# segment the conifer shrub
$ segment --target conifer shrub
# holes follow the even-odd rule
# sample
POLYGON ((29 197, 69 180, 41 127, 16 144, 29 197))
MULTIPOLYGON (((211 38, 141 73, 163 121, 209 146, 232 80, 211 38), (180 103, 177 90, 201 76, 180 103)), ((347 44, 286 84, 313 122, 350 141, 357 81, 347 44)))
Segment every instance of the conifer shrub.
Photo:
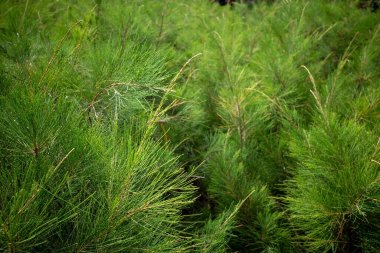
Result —
POLYGON ((310 251, 324 251, 352 252, 362 248, 367 252, 374 252, 378 247, 378 234, 370 232, 378 230, 379 208, 378 204, 379 192, 378 175, 379 169, 379 139, 363 127, 352 121, 339 120, 334 114, 325 119, 320 119, 307 131, 292 141, 290 146, 291 154, 297 161, 297 165, 293 172, 295 176, 288 182, 289 198, 288 196, 290 218, 296 229, 298 236, 308 247, 310 251))
POLYGON ((19 98, 15 103, 21 103, 25 107, 14 107, 19 113, 13 113, 12 107, 6 107, 7 114, 2 116, 2 126, 6 127, 2 132, 2 153, 3 167, 1 171, 1 177, 3 188, 1 195, 1 215, 2 227, 1 240, 2 250, 7 252, 38 251, 137 251, 150 249, 160 251, 185 247, 186 241, 181 242, 180 230, 178 228, 179 210, 191 202, 192 196, 191 180, 178 166, 170 151, 151 138, 147 131, 136 122, 135 130, 127 128, 119 129, 117 122, 110 128, 97 124, 89 128, 75 122, 75 117, 60 112, 46 99, 36 98, 32 103, 27 98, 21 102, 19 98), (174 237, 166 236, 171 233, 174 237))
POLYGON ((245 200, 236 217, 237 223, 236 229, 231 231, 237 237, 232 237, 231 242, 232 248, 244 251, 265 252, 291 252, 292 247, 289 243, 289 235, 288 230, 281 227, 285 220, 283 214, 278 210, 276 201, 272 198, 268 189, 262 182, 258 176, 247 169, 239 152, 234 151, 234 146, 240 145, 227 137, 220 134, 207 157, 207 166, 205 169, 210 174, 206 174, 208 179, 207 184, 207 189, 211 198, 215 202, 217 211, 221 212, 231 204, 243 199, 245 200))
MULTIPOLYGON (((94 10, 87 10, 83 20, 61 30, 48 29, 45 25, 52 26, 56 21, 59 28, 63 23, 58 22, 67 13, 72 19, 78 18, 90 3, 79 5, 65 4, 45 5, 44 1, 17 4, 1 3, 8 7, 2 33, 2 81, 0 129, 1 168, 0 173, 1 186, 0 201, 0 252, 99 252, 185 251, 202 241, 185 232, 181 211, 193 202, 192 173, 183 171, 171 147, 164 145, 156 133, 157 116, 162 110, 153 105, 167 92, 161 85, 168 80, 165 70, 165 59, 146 46, 128 40, 121 44, 111 39, 102 39, 100 25, 95 23, 94 10), (54 11, 61 8, 69 8, 62 16, 54 11), (24 17, 20 24, 13 22, 16 15, 24 17), (43 16, 41 23, 35 22, 39 14, 43 16)), ((208 241, 215 246, 219 242, 208 241)))

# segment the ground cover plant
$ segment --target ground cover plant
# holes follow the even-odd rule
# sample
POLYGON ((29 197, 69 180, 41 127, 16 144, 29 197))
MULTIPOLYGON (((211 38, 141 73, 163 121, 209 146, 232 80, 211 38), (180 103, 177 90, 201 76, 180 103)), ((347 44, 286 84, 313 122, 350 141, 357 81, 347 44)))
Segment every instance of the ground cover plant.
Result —
POLYGON ((379 1, 319 0, 237 1, 222 6, 215 1, 199 0, 62 1, 0 1, 0 252, 344 252, 378 252, 380 248, 380 31, 380 13, 376 11, 379 1))

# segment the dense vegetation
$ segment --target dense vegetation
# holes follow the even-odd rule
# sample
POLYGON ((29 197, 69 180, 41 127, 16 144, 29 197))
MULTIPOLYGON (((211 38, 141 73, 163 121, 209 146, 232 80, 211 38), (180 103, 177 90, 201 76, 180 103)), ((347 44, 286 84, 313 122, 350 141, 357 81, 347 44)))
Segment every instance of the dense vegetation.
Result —
POLYGON ((0 1, 0 252, 347 252, 379 252, 380 241, 380 14, 363 7, 363 1, 314 0, 254 1, 254 6, 235 3, 233 7, 221 7, 206 0, 56 1, 9 1, 0 1))

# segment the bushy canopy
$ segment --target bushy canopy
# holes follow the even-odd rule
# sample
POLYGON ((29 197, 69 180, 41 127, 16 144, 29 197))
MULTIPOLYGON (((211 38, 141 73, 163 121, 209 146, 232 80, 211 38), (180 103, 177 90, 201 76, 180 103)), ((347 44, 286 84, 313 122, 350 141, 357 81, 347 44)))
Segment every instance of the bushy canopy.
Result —
POLYGON ((265 1, 235 1, 233 6, 220 6, 207 0, 55 1, 10 1, 0 1, 0 251, 5 252, 348 252, 376 252, 380 247, 380 186, 379 179, 380 157, 380 15, 375 10, 376 1, 305 0, 265 1))

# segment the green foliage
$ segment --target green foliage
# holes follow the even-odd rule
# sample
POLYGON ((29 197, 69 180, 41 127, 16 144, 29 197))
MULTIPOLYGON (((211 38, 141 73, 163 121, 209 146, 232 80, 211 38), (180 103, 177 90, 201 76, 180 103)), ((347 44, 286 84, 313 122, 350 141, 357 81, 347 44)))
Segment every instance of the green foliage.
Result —
POLYGON ((245 202, 243 201, 239 202, 234 208, 228 208, 220 214, 216 219, 212 220, 208 220, 206 224, 200 229, 199 234, 200 247, 196 251, 203 252, 225 252, 228 247, 229 237, 234 226, 234 219, 237 212, 241 206, 245 202))
POLYGON ((379 139, 354 122, 341 122, 332 116, 324 121, 317 121, 314 126, 299 139, 295 139, 291 144, 291 155, 299 162, 294 172, 294 177, 289 183, 289 209, 293 223, 296 227, 306 234, 300 233, 299 237, 307 242, 311 251, 321 251, 325 252, 329 250, 348 252, 352 251, 356 248, 363 248, 370 253, 378 248, 379 236, 370 232, 379 230, 379 213, 380 207, 378 202, 380 186, 378 182, 379 164, 379 139))
MULTIPOLYGON (((43 0, 35 3, 24 2, 7 9, 2 29, 2 80, 0 134, 1 166, 0 177, 2 188, 0 195, 0 251, 5 252, 95 252, 99 251, 128 252, 153 251, 158 252, 185 251, 194 244, 195 238, 185 232, 181 211, 193 202, 194 192, 192 173, 183 170, 171 148, 155 136, 157 117, 162 114, 163 108, 154 105, 168 90, 162 86, 168 81, 169 74, 165 68, 165 56, 153 50, 151 46, 129 40, 122 44, 114 37, 101 39, 101 30, 94 24, 96 12, 90 9, 91 4, 80 6, 72 4, 43 5, 43 0), (78 18, 85 9, 83 20, 62 28, 59 20, 67 14, 71 19, 78 18), (13 20, 20 13, 25 23, 18 24, 13 20), (58 14, 53 10, 63 8, 67 8, 67 13, 58 14), (56 19, 58 29, 49 29, 44 25, 52 26, 56 19), (12 38, 18 31, 20 39, 12 38), (50 14, 57 17, 50 20, 50 14), (44 20, 37 19, 41 14, 44 20), (30 28, 24 25, 30 23, 30 28)), ((13 6, 5 1, 2 5, 13 6)))
POLYGON ((162 0, 100 1, 67 1, 0 1, 0 252, 313 252, 376 252, 379 247, 379 190, 380 48, 380 15, 362 7, 363 1, 290 0, 284 1, 257 1, 249 8, 243 3, 236 3, 233 8, 220 6, 205 0, 181 1, 162 0))

